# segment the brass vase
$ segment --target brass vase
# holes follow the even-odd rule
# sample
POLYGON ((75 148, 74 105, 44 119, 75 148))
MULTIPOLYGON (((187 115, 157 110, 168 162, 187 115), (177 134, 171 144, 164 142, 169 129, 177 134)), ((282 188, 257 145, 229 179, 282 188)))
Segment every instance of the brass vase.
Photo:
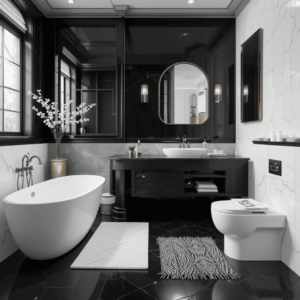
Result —
POLYGON ((66 176, 67 163, 67 159, 61 158, 63 159, 51 159, 51 168, 52 176, 53 180, 55 178, 66 176))

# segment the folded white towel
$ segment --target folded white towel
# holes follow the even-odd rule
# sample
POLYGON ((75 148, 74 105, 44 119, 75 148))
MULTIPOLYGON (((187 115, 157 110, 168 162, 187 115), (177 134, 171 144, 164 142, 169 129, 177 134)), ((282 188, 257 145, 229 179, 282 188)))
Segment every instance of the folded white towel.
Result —
POLYGON ((268 210, 268 205, 267 205, 264 203, 258 202, 253 199, 249 198, 247 199, 231 199, 232 202, 241 208, 247 210, 254 210, 252 211, 259 210, 268 210))
POLYGON ((196 191, 199 192, 215 193, 219 192, 217 191, 219 190, 215 188, 213 189, 203 189, 195 187, 196 191))
POLYGON ((196 187, 201 188, 205 188, 203 189, 207 188, 209 189, 213 188, 216 189, 217 187, 213 182, 209 181, 196 181, 195 184, 196 182, 196 187))

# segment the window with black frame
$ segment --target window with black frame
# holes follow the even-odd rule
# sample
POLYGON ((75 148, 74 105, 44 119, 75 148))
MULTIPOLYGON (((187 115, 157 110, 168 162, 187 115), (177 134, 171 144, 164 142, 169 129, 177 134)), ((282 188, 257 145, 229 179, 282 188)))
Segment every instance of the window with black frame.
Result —
POLYGON ((21 101, 22 85, 21 79, 22 73, 22 34, 4 22, 0 21, 0 135, 20 135, 22 132, 22 105, 21 101))

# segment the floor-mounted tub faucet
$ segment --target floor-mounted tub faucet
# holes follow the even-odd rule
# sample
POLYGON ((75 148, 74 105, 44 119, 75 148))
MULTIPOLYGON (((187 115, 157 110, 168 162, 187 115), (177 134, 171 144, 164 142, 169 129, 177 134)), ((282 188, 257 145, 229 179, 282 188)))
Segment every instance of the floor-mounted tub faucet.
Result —
POLYGON ((40 157, 35 155, 35 156, 30 157, 30 153, 28 153, 24 155, 22 159, 22 168, 16 168, 15 172, 18 174, 17 181, 17 189, 19 190, 24 188, 24 172, 26 176, 26 177, 27 186, 33 185, 33 177, 32 175, 33 167, 29 165, 34 158, 38 159, 38 164, 40 165, 44 164, 43 163, 40 157), (20 188, 19 182, 21 176, 21 186, 20 188), (25 166, 24 164, 25 162, 25 166))

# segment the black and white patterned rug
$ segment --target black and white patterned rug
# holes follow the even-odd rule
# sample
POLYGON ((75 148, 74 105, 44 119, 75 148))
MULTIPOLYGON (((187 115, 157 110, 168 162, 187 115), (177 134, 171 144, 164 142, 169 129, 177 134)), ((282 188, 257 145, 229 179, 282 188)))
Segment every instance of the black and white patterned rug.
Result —
POLYGON ((202 238, 198 237, 158 237, 157 240, 160 249, 161 271, 161 279, 237 279, 241 278, 241 275, 235 272, 228 262, 211 237, 206 237, 202 238))

